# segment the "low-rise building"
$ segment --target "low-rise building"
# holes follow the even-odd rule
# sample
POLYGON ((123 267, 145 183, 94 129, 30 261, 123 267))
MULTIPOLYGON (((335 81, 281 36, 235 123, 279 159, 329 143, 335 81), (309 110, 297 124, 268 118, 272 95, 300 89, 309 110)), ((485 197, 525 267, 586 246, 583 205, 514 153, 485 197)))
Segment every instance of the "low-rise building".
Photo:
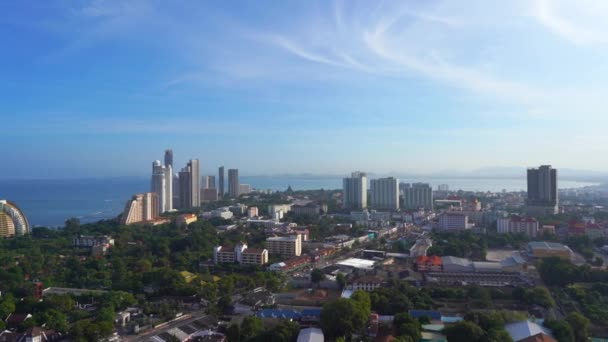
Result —
POLYGON ((239 243, 234 246, 218 246, 214 247, 213 259, 215 264, 222 263, 230 263, 241 262, 242 253, 248 246, 244 243, 239 243))
POLYGON ((307 328, 300 330, 300 331, 297 338, 297 342, 324 342, 324 335, 322 330, 318 328, 307 328))
POLYGON ((351 283, 347 285, 347 289, 353 290, 354 291, 361 290, 365 291, 370 292, 382 286, 383 282, 383 279, 377 276, 369 275, 371 276, 364 276, 352 281, 351 283))
POLYGON ((234 215, 239 217, 244 215, 246 214, 248 209, 246 205, 240 204, 237 204, 230 206, 229 209, 234 215))
POLYGON ((242 257, 241 264, 252 264, 263 265, 268 263, 268 254, 269 254, 267 249, 263 249, 247 248, 242 253, 242 257))
POLYGON ((415 263, 416 269, 420 272, 430 271, 434 272, 438 272, 443 270, 443 265, 442 258, 438 256, 417 256, 415 263))
POLYGON ((258 208, 254 206, 248 208, 248 216, 249 218, 258 217, 259 215, 258 208))
POLYGON ((291 211, 295 214, 293 215, 310 216, 319 216, 321 212, 321 206, 317 204, 312 203, 309 203, 305 204, 295 204, 291 206, 291 211))
POLYGON ((196 215, 194 214, 182 214, 177 217, 176 222, 177 225, 182 227, 187 226, 191 223, 196 222, 198 219, 196 215))
POLYGON ((213 258, 215 264, 222 263, 229 263, 252 264, 263 265, 268 263, 268 250, 264 249, 248 248, 247 244, 243 243, 237 243, 235 247, 227 246, 218 246, 214 247, 213 258))
POLYGON ((296 256, 300 256, 302 251, 302 239, 300 233, 295 235, 284 237, 271 237, 267 238, 266 243, 268 250, 270 254, 280 255, 290 257, 296 256))
POLYGON ((539 226, 539 222, 535 218, 529 217, 523 217, 514 215, 504 218, 497 218, 497 233, 523 233, 530 237, 534 237, 538 236, 539 226))
POLYGON ((217 217, 225 219, 232 219, 234 215, 227 207, 224 207, 216 209, 212 211, 211 212, 211 217, 217 217))
POLYGON ((92 247, 98 245, 105 245, 114 246, 114 239, 108 235, 98 236, 80 235, 73 238, 73 247, 92 247))
POLYGON ((465 214, 457 212, 448 212, 446 213, 442 213, 439 217, 439 229, 444 230, 466 230, 472 228, 468 221, 468 216, 465 214))
POLYGON ((570 260, 572 255, 572 250, 568 247, 562 244, 553 242, 537 241, 533 241, 528 243, 527 249, 527 253, 529 257, 533 258, 537 258, 558 257, 564 259, 570 260))

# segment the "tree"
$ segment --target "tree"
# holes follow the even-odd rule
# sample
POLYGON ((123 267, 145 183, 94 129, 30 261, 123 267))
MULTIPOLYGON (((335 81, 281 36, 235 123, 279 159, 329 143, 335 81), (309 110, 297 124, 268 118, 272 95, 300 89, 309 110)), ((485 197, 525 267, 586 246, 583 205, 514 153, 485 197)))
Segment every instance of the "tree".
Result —
POLYGON ((393 324, 395 335, 408 337, 415 341, 420 340, 421 336, 421 325, 419 321, 415 319, 407 313, 400 313, 394 316, 393 324))
POLYGON ((254 338, 262 333, 264 329, 262 320, 258 317, 252 316, 246 316, 241 324, 240 330, 240 334, 241 340, 245 341, 250 340, 254 338))
POLYGON ((287 342, 296 341, 300 328, 299 323, 283 320, 277 326, 272 329, 267 331, 264 337, 264 341, 277 342, 287 342))
POLYGON ((513 342, 513 340, 509 333, 503 328, 502 327, 499 329, 494 329, 487 331, 484 341, 491 342, 513 342))
POLYGON ((1 298, 0 305, 0 320, 4 319, 10 314, 14 312, 15 312, 16 308, 15 300, 11 293, 8 294, 1 298))
POLYGON ((351 300, 353 300, 368 317, 371 310, 371 300, 369 295, 367 292, 360 290, 356 290, 351 296, 351 300))
POLYGON ((567 315, 565 319, 572 329, 574 336, 576 342, 582 342, 587 341, 588 337, 588 333, 589 321, 586 317, 577 312, 572 312, 567 315))
POLYGON ((75 233, 79 231, 80 227, 80 220, 77 218, 69 218, 65 223, 65 231, 72 233, 75 233))
POLYGON ((326 303, 323 307, 321 314, 321 326, 328 339, 334 339, 340 337, 349 337, 357 331, 365 327, 369 317, 369 312, 365 312, 362 305, 350 299, 340 298, 332 302, 326 303))
POLYGON ((314 284, 318 286, 321 281, 325 279, 325 275, 323 271, 317 268, 316 268, 311 271, 311 280, 314 284))
POLYGON ((544 324, 547 327, 552 331, 554 337, 560 342, 574 342, 574 333, 571 327, 567 322, 562 320, 558 321, 556 319, 552 321, 545 321, 544 324))
POLYGON ((340 273, 338 273, 336 277, 336 281, 340 290, 344 289, 344 288, 346 284, 346 280, 344 274, 340 273))
POLYGON ((443 332, 446 336, 448 341, 453 342, 484 342, 485 333, 478 325, 472 322, 468 321, 462 321, 444 329, 443 332))
POLYGON ((550 293, 546 288, 542 287, 534 287, 536 288, 526 291, 525 298, 528 303, 532 304, 536 304, 544 307, 545 308, 550 308, 555 306, 555 302, 552 297, 550 293))
POLYGON ((231 324, 228 328, 226 333, 228 341, 229 342, 237 342, 241 341, 240 325, 236 324, 231 324))

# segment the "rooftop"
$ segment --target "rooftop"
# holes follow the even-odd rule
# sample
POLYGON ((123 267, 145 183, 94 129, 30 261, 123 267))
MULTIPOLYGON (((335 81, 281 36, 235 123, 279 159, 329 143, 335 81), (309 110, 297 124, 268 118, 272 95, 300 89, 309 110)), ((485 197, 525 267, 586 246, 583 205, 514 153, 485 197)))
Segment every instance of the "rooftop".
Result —
POLYGON ((517 342, 539 334, 551 335, 551 331, 536 323, 526 320, 505 325, 505 329, 509 334, 512 338, 514 342, 517 342))
POLYGON ((562 250, 570 250, 568 247, 560 243, 553 242, 539 241, 532 241, 528 243, 528 247, 532 249, 543 249, 562 250))
POLYGON ((297 342, 323 342, 324 340, 324 336, 322 330, 317 328, 307 328, 300 330, 300 331, 298 335, 297 342))
POLYGON ((351 267, 361 269, 372 269, 375 263, 375 261, 363 259, 355 258, 350 258, 345 260, 344 260, 337 263, 339 265, 351 267))
POLYGON ((297 239, 297 237, 296 235, 292 235, 290 236, 279 236, 271 237, 267 238, 267 241, 292 241, 297 239))

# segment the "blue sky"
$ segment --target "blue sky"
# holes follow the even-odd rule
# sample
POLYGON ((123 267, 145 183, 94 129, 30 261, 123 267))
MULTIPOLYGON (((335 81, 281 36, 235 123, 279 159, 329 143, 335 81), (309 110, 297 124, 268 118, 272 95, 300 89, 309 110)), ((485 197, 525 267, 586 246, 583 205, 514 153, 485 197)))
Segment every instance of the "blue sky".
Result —
POLYGON ((608 2, 532 0, 494 1, 233 1, 8 1, 0 2, 0 116, 3 122, 0 136, 4 157, 0 178, 132 176, 149 175, 152 160, 161 158, 164 148, 173 148, 178 166, 190 158, 200 158, 205 174, 222 165, 239 168, 244 175, 291 173, 345 173, 357 169, 380 173, 428 173, 445 170, 469 170, 493 166, 532 166, 549 163, 559 167, 608 171, 606 129, 608 122, 606 113, 608 69, 608 2))

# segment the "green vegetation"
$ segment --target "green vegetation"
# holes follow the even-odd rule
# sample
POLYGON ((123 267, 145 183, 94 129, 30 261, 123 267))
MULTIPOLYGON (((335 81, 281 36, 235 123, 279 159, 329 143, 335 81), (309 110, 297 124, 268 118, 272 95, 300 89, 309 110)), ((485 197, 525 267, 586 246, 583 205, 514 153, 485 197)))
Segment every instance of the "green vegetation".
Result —
POLYGON ((33 314, 33 318, 26 321, 28 325, 45 325, 61 332, 69 332, 76 341, 98 340, 112 331, 116 312, 139 302, 139 306, 147 315, 151 314, 160 319, 174 318, 177 308, 169 303, 158 305, 149 304, 150 300, 162 296, 198 296, 210 302, 208 309, 210 313, 218 314, 231 307, 230 296, 233 292, 250 290, 261 285, 275 292, 283 287, 284 280, 280 274, 265 272, 260 266, 220 265, 214 268, 213 276, 206 268, 199 269, 199 262, 211 259, 213 247, 218 244, 232 244, 245 239, 251 247, 262 247, 265 238, 262 234, 241 228, 218 235, 214 226, 208 221, 202 220, 184 227, 168 224, 151 227, 139 225, 123 226, 112 220, 82 225, 75 219, 69 219, 63 230, 54 230, 42 227, 35 227, 31 235, 0 240, 0 283, 0 317, 4 317, 13 312, 33 314), (91 257, 89 249, 72 247, 72 239, 78 235, 110 235, 115 239, 115 245, 104 257, 91 257), (40 302, 33 298, 34 284, 32 280, 40 281, 46 286, 104 290, 108 292, 102 296, 47 296, 40 302), (76 309, 76 303, 93 303, 94 311, 76 309))
POLYGON ((513 340, 504 328, 504 324, 524 320, 527 318, 519 313, 508 311, 497 311, 495 312, 471 312, 466 314, 463 321, 455 324, 444 329, 444 332, 450 342, 454 341, 459 342, 469 341, 473 342, 477 341, 482 342, 490 341, 495 342, 509 342, 513 340))
POLYGON ((427 292, 416 288, 410 285, 406 282, 394 282, 386 287, 381 287, 376 289, 370 293, 371 305, 372 310, 387 315, 394 315, 399 313, 406 312, 411 309, 432 309, 433 301, 427 292))
POLYGON ((427 251, 427 255, 453 256, 478 260, 485 260, 488 248, 503 248, 508 247, 517 249, 522 247, 528 240, 527 236, 523 234, 501 234, 497 233, 477 234, 469 231, 459 232, 454 232, 434 231, 432 235, 433 239, 433 246, 427 251))
POLYGON ((327 339, 334 340, 339 337, 344 337, 349 338, 355 333, 363 331, 368 321, 371 310, 371 301, 369 296, 366 292, 360 291, 356 291, 350 299, 341 298, 324 305, 321 314, 321 327, 327 339))

